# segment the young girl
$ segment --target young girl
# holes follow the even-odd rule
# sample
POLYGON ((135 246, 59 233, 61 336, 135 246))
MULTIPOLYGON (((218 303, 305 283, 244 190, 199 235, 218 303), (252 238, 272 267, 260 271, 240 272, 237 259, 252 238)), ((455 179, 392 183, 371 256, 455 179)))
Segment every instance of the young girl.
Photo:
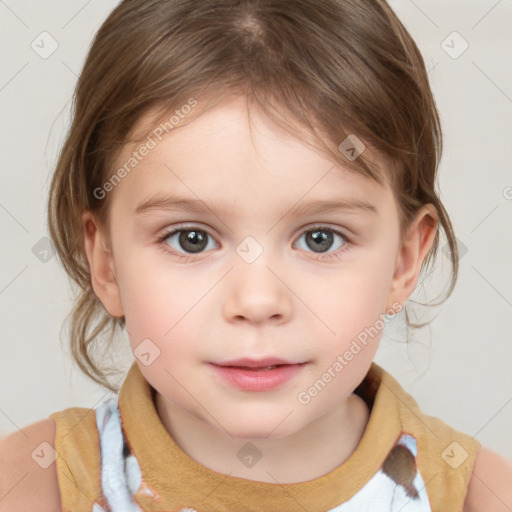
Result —
POLYGON ((77 86, 73 121, 52 180, 48 212, 50 233, 64 267, 81 289, 71 317, 73 357, 85 374, 117 394, 92 409, 71 407, 4 439, 0 448, 0 509, 77 512, 174 511, 452 511, 511 510, 511 465, 475 439, 424 413, 391 375, 373 361, 384 325, 402 311, 408 323, 407 304, 421 273, 436 256, 441 228, 447 236, 454 268, 449 294, 457 277, 457 248, 451 222, 434 186, 442 147, 439 119, 422 58, 413 40, 384 0, 125 0, 117 6, 97 33, 77 86), (135 359, 120 389, 113 387, 97 354, 102 339, 110 348, 116 332, 125 328, 135 359))

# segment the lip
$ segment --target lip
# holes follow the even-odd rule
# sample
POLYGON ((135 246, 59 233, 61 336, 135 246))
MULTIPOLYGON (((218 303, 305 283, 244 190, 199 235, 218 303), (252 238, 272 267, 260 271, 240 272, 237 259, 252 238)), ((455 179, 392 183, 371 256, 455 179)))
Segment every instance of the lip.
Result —
POLYGON ((244 358, 223 362, 213 362, 212 364, 219 366, 240 367, 261 368, 265 368, 269 366, 282 365, 287 365, 300 364, 297 362, 293 362, 278 358, 270 357, 269 358, 259 359, 244 358))
POLYGON ((231 361, 232 365, 209 363, 215 371, 217 375, 230 385, 241 390, 247 391, 260 392, 273 390, 279 388, 298 374, 306 363, 283 363, 276 359, 252 360, 243 359, 241 360, 231 361), (273 369, 263 369, 267 366, 280 365, 273 369), (240 368, 244 366, 247 368, 240 368))

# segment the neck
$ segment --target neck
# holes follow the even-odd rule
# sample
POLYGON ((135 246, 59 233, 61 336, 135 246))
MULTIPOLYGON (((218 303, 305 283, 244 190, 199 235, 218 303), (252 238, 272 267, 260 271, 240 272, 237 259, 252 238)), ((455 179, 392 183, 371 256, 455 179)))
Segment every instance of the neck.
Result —
POLYGON ((352 394, 335 408, 302 429, 289 436, 278 438, 243 439, 228 436, 225 431, 215 428, 167 400, 157 391, 156 396, 156 407, 160 418, 164 426, 181 450, 197 462, 214 471, 228 475, 255 481, 273 483, 296 483, 311 480, 327 474, 348 459, 355 450, 365 430, 369 417, 368 406, 358 395, 352 394), (252 464, 253 458, 261 454, 265 454, 256 463, 252 464), (238 463, 243 458, 247 463, 238 463))

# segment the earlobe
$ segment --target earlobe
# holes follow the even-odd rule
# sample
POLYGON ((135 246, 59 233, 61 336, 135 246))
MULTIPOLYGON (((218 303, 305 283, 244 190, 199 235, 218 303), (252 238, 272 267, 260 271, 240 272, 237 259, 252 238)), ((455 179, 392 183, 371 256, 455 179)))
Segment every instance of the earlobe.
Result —
POLYGON ((106 246, 102 234, 92 213, 87 211, 82 214, 82 223, 84 234, 84 243, 91 275, 91 284, 96 295, 110 315, 114 317, 120 317, 124 316, 119 287, 116 279, 114 263, 112 253, 106 246))
POLYGON ((397 301, 404 305, 415 289, 421 270, 422 264, 433 243, 437 229, 437 216, 436 211, 433 205, 429 204, 423 206, 418 212, 405 236, 400 250, 398 254, 392 284, 390 298, 390 302, 397 301))

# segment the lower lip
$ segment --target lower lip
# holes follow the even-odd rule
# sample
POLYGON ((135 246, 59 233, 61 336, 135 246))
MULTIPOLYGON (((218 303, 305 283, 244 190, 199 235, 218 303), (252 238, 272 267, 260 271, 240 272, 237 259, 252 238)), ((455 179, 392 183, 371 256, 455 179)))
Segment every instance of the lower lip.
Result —
POLYGON ((238 389, 249 391, 267 391, 277 388, 294 377, 301 370, 305 363, 300 364, 295 364, 279 366, 273 369, 265 370, 248 370, 235 367, 212 365, 223 379, 238 389))

